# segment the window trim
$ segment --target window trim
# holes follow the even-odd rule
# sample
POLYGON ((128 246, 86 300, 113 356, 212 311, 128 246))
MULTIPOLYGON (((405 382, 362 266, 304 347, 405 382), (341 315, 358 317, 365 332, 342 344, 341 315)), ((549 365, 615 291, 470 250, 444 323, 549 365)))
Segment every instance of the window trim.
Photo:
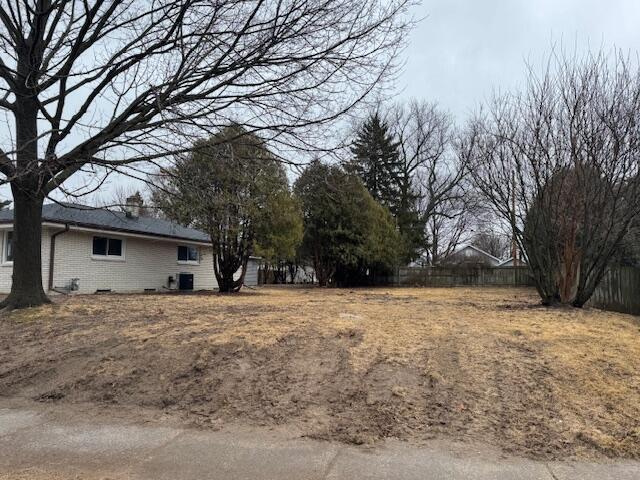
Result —
POLYGON ((2 265, 8 266, 12 266, 13 264, 13 260, 8 260, 7 257, 8 246, 7 248, 8 240, 8 233, 14 231, 11 229, 7 229, 9 230, 4 230, 2 236, 2 265))
POLYGON ((177 244, 176 249, 177 264, 182 265, 199 265, 201 256, 200 248, 198 246, 186 244, 177 244), (197 254, 197 260, 178 260, 179 250, 180 247, 185 247, 189 249, 193 248, 197 254))
POLYGON ((101 234, 95 234, 90 237, 91 239, 90 245, 91 260, 103 261, 122 262, 126 261, 126 239, 118 236, 112 236, 101 234), (93 244, 95 238, 107 238, 106 254, 104 255, 95 254, 93 251, 93 244), (112 239, 121 241, 121 255, 108 255, 108 242, 112 239))

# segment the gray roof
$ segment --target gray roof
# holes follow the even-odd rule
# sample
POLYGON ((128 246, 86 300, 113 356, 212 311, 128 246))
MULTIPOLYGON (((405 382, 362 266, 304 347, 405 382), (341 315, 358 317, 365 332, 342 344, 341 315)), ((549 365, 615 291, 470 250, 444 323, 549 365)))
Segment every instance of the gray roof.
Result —
MULTIPOLYGON (((65 224, 75 226, 127 233, 141 234, 161 237, 210 243, 210 239, 207 234, 198 230, 182 226, 176 223, 161 219, 145 217, 131 218, 124 213, 110 210, 79 205, 63 204, 45 204, 43 208, 43 222, 49 222, 65 224)), ((13 223, 13 210, 0 210, 0 223, 13 223)))

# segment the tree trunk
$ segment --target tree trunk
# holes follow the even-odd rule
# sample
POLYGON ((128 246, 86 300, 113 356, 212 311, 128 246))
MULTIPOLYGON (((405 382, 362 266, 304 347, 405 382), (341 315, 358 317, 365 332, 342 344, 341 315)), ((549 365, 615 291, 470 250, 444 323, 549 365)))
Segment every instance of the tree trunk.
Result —
MULTIPOLYGON (((604 262, 598 267, 597 267, 590 278, 585 278, 581 277, 576 296, 572 304, 574 307, 581 308, 588 302, 601 282, 607 270, 608 262, 604 262)), ((581 269, 582 275, 584 275, 584 270, 581 269)))
POLYGON ((298 265, 295 263, 289 263, 288 266, 287 266, 290 278, 290 283, 294 285, 295 281, 298 271, 298 265))
MULTIPOLYGON (((0 304, 0 308, 10 309, 37 306, 49 302, 42 285, 41 235, 42 227, 42 208, 44 197, 42 179, 38 173, 38 131, 37 124, 38 106, 33 94, 26 85, 16 99, 16 169, 18 177, 10 181, 14 204, 13 257, 13 272, 11 292, 7 298, 0 304)), ((25 52, 21 52, 24 58, 18 63, 20 78, 28 78, 29 72, 24 70, 30 63, 24 59, 25 52)))
POLYGON ((320 261, 318 260, 317 255, 314 259, 313 266, 319 286, 324 287, 328 286, 328 275, 326 270, 320 261))
POLYGON ((243 285, 244 285, 244 281, 246 274, 249 257, 249 254, 246 254, 242 261, 241 271, 241 275, 237 280, 233 281, 232 292, 239 292, 243 285))
POLYGON ((233 273, 229 274, 229 270, 226 265, 221 265, 215 272, 216 277, 218 284, 218 288, 220 293, 228 293, 233 292, 233 283, 234 285, 233 277, 233 273))
POLYGON ((41 236, 42 228, 42 214, 43 196, 29 192, 26 188, 22 188, 14 183, 12 189, 14 204, 13 257, 13 274, 11 291, 9 295, 0 305, 10 309, 36 306, 50 302, 43 289, 42 280, 41 236))
POLYGON ((228 258, 217 255, 214 255, 214 271, 218 284, 219 293, 234 293, 240 291, 241 288, 244 282, 249 255, 242 259, 239 268, 238 265, 237 259, 233 258, 228 258), (240 268, 242 268, 241 275, 237 280, 233 278, 236 272, 240 268))

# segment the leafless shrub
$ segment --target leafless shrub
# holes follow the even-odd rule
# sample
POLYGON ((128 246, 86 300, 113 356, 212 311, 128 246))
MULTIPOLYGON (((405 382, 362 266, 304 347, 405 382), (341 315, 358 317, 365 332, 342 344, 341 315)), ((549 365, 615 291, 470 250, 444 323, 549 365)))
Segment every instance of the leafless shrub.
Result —
POLYGON ((466 133, 464 150, 470 159, 472 175, 476 185, 503 221, 508 223, 534 274, 537 288, 545 305, 560 302, 581 306, 588 301, 620 246, 631 222, 640 213, 640 74, 637 63, 620 55, 610 56, 601 53, 581 59, 570 59, 561 55, 553 55, 545 72, 540 77, 530 71, 525 93, 500 96, 470 124, 466 133))

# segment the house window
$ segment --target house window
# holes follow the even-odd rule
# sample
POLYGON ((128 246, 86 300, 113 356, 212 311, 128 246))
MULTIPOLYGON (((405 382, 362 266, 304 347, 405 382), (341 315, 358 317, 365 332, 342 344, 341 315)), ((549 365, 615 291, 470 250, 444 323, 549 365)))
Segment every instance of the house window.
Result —
POLYGON ((178 262, 182 262, 197 263, 198 261, 198 248, 191 246, 178 246, 177 253, 178 262))
POLYGON ((118 258, 123 258, 123 247, 121 239, 94 236, 93 239, 93 251, 92 249, 93 256, 111 258, 109 257, 118 258))
POLYGON ((13 262, 13 232, 8 230, 5 234, 4 255, 4 262, 13 262))

